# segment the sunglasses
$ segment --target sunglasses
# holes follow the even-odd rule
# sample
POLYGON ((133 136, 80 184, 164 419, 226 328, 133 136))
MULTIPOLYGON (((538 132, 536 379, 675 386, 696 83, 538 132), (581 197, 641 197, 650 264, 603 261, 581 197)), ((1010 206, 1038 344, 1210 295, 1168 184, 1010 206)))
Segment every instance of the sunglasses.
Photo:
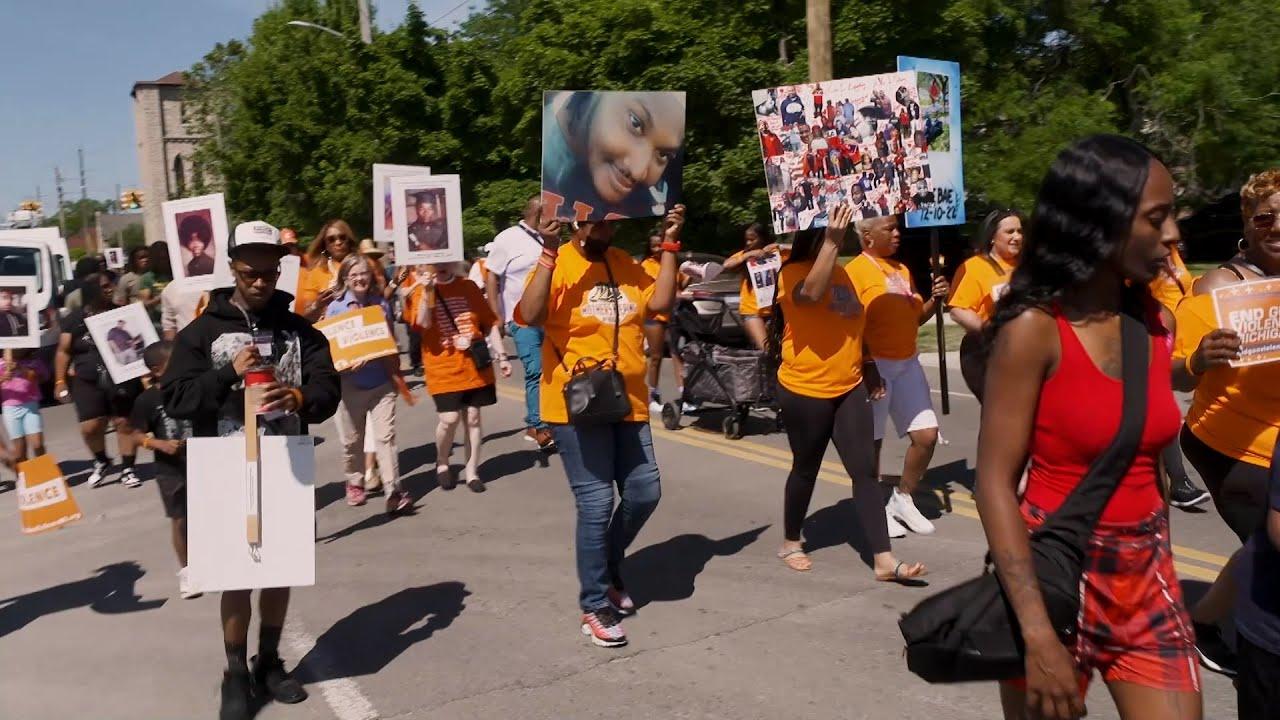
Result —
POLYGON ((340 242, 350 242, 353 240, 349 237, 344 235, 330 235, 325 238, 325 241, 329 243, 340 242))
POLYGON ((1255 215, 1251 218, 1252 225, 1256 230, 1263 231, 1268 231, 1275 227, 1277 220, 1277 213, 1273 212, 1268 212, 1255 215))
POLYGON ((259 280, 270 281, 274 281, 279 277, 280 273, 279 269, 263 270, 255 270, 249 269, 233 268, 236 274, 243 279, 250 282, 259 280))

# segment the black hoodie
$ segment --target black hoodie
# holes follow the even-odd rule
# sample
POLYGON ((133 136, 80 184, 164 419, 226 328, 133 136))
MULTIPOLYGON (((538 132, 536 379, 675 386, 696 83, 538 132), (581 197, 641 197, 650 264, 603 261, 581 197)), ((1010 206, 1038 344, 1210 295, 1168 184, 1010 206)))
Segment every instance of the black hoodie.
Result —
POLYGON ((275 368, 277 382, 300 389, 304 403, 298 412, 270 422, 262 422, 268 435, 306 434, 306 425, 322 422, 335 414, 340 400, 340 381, 331 359, 327 338, 303 318, 289 310, 290 295, 277 289, 262 312, 255 316, 232 303, 233 288, 212 289, 207 310, 178 333, 163 382, 166 410, 173 418, 191 420, 196 437, 224 436, 243 432, 244 402, 243 384, 231 362, 242 348, 254 342, 255 334, 271 333, 271 357, 263 357, 275 368))

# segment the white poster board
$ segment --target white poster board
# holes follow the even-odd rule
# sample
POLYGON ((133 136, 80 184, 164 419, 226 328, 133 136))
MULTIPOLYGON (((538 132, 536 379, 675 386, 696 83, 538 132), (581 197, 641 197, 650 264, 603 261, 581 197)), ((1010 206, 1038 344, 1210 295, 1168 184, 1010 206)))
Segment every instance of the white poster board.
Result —
POLYGON ((312 436, 270 436, 260 438, 260 490, 261 544, 251 547, 246 538, 247 491, 244 463, 231 460, 245 458, 245 439, 243 435, 220 438, 193 438, 187 442, 188 492, 188 579, 192 586, 202 592, 279 587, 298 587, 315 585, 315 450, 312 436))
POLYGON ((104 258, 108 269, 113 270, 118 270, 123 268, 125 264, 124 250, 121 248, 104 248, 104 258))
POLYGON ((747 267, 747 277, 757 303, 759 309, 769 308, 774 305, 777 287, 777 280, 782 261, 779 253, 772 253, 761 257, 748 260, 747 267))
POLYGON ((300 273, 301 257, 293 255, 287 255, 280 260, 280 274, 277 279, 276 288, 288 293, 295 298, 289 304, 289 310, 295 312, 296 294, 300 273))
POLYGON ((458 262, 464 258, 462 217, 459 175, 435 175, 418 178, 393 177, 391 181, 393 204, 394 241, 397 264, 406 265, 458 262))
POLYGON ((373 238, 380 243, 393 243, 393 209, 391 182, 392 177, 422 177, 431 175, 430 167, 388 164, 373 164, 372 201, 371 205, 374 215, 372 219, 373 238))
POLYGON ((33 276, 0 276, 0 349, 29 348, 36 348, 40 346, 40 333, 35 282, 33 276))
POLYGON ((166 240, 174 279, 206 275, 231 276, 227 260, 227 246, 229 234, 223 194, 214 194, 164 202, 162 206, 166 240))
POLYGON ((143 359, 143 349, 160 340, 142 302, 136 302, 108 311, 85 317, 85 323, 113 382, 119 384, 145 375, 149 372, 143 359))

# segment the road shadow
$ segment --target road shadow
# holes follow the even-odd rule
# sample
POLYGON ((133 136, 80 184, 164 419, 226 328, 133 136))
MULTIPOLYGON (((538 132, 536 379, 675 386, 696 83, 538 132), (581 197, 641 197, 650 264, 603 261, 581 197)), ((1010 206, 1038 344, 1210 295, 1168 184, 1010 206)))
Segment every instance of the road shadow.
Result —
MULTIPOLYGON (((723 436, 723 422, 734 412, 728 407, 712 407, 705 409, 700 409, 691 413, 682 415, 681 424, 686 426, 717 433, 723 436)), ((742 437, 765 436, 783 432, 775 410, 764 408, 750 412, 741 428, 742 437)))
POLYGON ((164 605, 167 599, 143 601, 136 591, 134 584, 147 573, 136 561, 126 561, 105 566, 96 570, 94 576, 17 596, 0 599, 0 638, 22 628, 43 616, 87 606, 96 612, 104 614, 122 614, 155 609, 164 605))
POLYGON ((63 460, 58 462, 58 466, 64 477, 69 487, 76 487, 87 482, 89 473, 92 467, 92 461, 88 460, 63 460))
POLYGON ((703 535, 683 534, 644 548, 626 558, 622 568, 627 590, 639 608, 651 602, 667 602, 688 599, 694 594, 696 578, 713 558, 733 556, 754 543, 770 525, 766 525, 724 539, 713 540, 703 535))
POLYGON ((371 675, 382 670, 411 646, 448 627, 465 609, 464 599, 470 594, 462 582, 450 581, 427 586, 406 588, 372 604, 359 608, 340 620, 318 637, 314 647, 299 661, 295 674, 301 683, 310 684, 326 680, 371 675))
POLYGON ((853 549, 868 567, 872 567, 872 556, 869 543, 864 530, 859 523, 853 499, 845 498, 833 505, 824 507, 813 513, 806 519, 802 531, 805 552, 810 553, 823 549, 840 545, 846 545, 853 549))
POLYGON ((513 436, 513 435, 522 434, 526 431, 524 427, 518 427, 490 434, 483 437, 483 442, 487 444, 491 442, 513 436))

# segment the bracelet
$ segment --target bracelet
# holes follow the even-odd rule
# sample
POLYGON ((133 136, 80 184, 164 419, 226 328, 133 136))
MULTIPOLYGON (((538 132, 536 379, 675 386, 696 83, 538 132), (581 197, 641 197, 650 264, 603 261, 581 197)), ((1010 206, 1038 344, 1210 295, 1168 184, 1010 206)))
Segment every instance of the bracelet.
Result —
POLYGON ((678 241, 671 241, 663 240, 660 247, 662 251, 675 253, 679 253, 682 248, 682 243, 678 241))
POLYGON ((289 388, 288 391, 293 397, 296 403, 297 409, 295 412, 303 407, 303 396, 301 390, 297 388, 289 388))
POLYGON ((146 449, 151 449, 151 442, 153 438, 153 433, 147 433, 142 439, 141 446, 146 449))
POLYGON ((548 247, 544 245, 540 254, 549 258, 554 259, 558 257, 558 247, 554 249, 548 247))
POLYGON ((1192 360, 1194 353, 1190 354, 1184 360, 1184 366, 1187 372, 1193 377, 1199 377, 1203 373, 1196 373, 1192 367, 1192 360))
POLYGON ((555 268, 554 259, 549 260, 544 256, 538 260, 538 265, 550 271, 554 271, 555 268))

